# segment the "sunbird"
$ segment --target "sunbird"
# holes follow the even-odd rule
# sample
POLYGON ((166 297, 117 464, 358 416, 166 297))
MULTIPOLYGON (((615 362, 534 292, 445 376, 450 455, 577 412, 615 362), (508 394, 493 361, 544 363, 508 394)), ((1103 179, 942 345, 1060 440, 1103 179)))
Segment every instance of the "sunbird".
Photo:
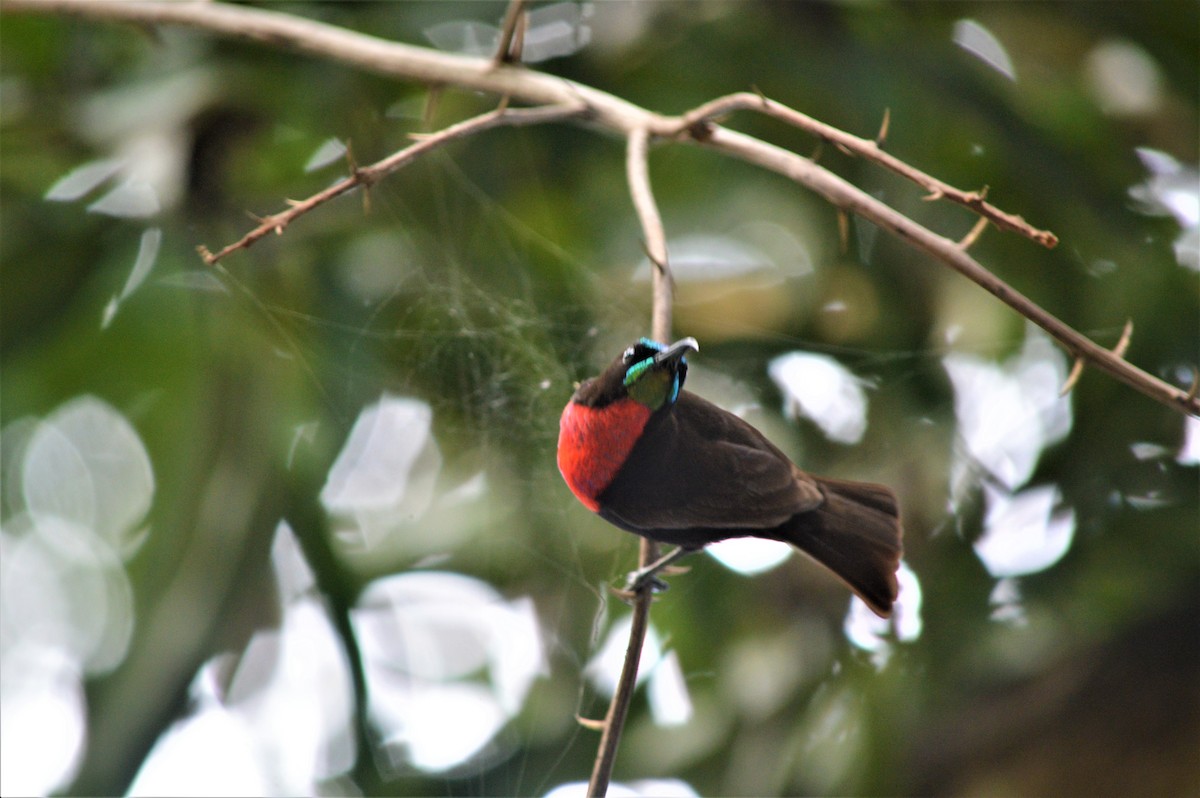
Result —
POLYGON ((580 384, 561 414, 556 462, 569 488, 583 505, 621 529, 679 548, 631 577, 630 586, 643 586, 665 564, 716 541, 742 536, 789 542, 837 575, 880 617, 890 617, 898 589, 896 573, 902 553, 902 530, 896 496, 886 486, 820 477, 805 473, 750 423, 683 388, 688 367, 686 354, 700 351, 696 339, 687 337, 668 346, 644 337, 617 356, 602 373, 580 384))

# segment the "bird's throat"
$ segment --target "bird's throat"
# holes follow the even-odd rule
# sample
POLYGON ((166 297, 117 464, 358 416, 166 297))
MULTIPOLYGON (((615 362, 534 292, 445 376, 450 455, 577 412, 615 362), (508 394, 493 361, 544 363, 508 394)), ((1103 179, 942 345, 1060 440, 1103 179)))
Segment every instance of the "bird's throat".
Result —
POLYGON ((601 407, 592 407, 572 401, 567 404, 560 419, 560 432, 557 455, 559 468, 570 489, 583 504, 593 511, 599 511, 598 496, 606 489, 621 468, 643 431, 653 411, 639 402, 626 397, 601 407))

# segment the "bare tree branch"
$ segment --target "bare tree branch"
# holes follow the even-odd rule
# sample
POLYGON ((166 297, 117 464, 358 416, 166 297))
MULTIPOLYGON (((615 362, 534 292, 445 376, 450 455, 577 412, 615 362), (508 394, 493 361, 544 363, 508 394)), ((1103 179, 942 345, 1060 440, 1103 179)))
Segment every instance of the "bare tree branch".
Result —
POLYGON ((1059 240, 1053 233, 1032 227, 1022 217, 1004 212, 984 200, 986 191, 962 191, 931 176, 881 149, 890 123, 890 112, 886 113, 876 140, 864 139, 828 125, 761 95, 743 92, 716 99, 683 115, 684 123, 694 138, 703 138, 705 125, 718 116, 742 109, 757 111, 778 119, 832 143, 847 152, 874 161, 926 189, 931 200, 944 198, 969 208, 1001 229, 1022 235, 1048 248, 1056 246, 1059 240))
POLYGON ((1021 234, 1050 247, 1057 238, 987 204, 981 192, 963 192, 934 179, 881 150, 878 143, 847 134, 753 93, 736 94, 710 102, 681 117, 662 116, 592 87, 517 66, 495 64, 492 59, 450 54, 385 40, 280 12, 214 2, 176 2, 84 0, 0 0, 0 11, 39 13, 142 24, 172 24, 291 50, 438 88, 449 85, 495 94, 528 104, 564 107, 587 107, 580 118, 593 126, 626 136, 643 129, 647 136, 700 144, 776 171, 812 189, 846 211, 856 213, 959 271, 1044 329, 1075 357, 1086 361, 1138 391, 1178 411, 1200 416, 1200 401, 1195 392, 1170 385, 1086 338, 987 271, 964 251, 971 235, 960 246, 912 221, 813 162, 755 138, 720 127, 711 121, 712 116, 741 108, 754 109, 810 131, 844 149, 880 163, 921 185, 934 198, 946 197, 971 209, 998 227, 1021 234))
POLYGON ((1073 356, 1083 359, 1133 388, 1177 411, 1200 416, 1200 402, 1197 397, 1142 370, 1078 332, 986 269, 955 242, 935 233, 809 160, 790 151, 737 132, 714 126, 702 144, 786 176, 818 193, 835 206, 863 217, 911 245, 929 254, 982 287, 1047 332, 1073 356))
POLYGON ((290 201, 288 210, 263 218, 260 224, 237 241, 214 253, 201 245, 198 250, 206 265, 212 266, 231 253, 248 247, 271 232, 279 234, 294 220, 321 205, 360 186, 369 187, 387 175, 399 170, 420 156, 446 143, 496 127, 526 125, 557 121, 583 113, 587 108, 578 104, 573 105, 517 109, 500 108, 468 119, 431 134, 420 135, 415 143, 367 167, 353 169, 349 176, 302 201, 290 201))
POLYGON ((626 134, 636 127, 647 127, 657 136, 677 129, 678 123, 595 88, 515 65, 497 65, 492 58, 454 54, 387 40, 283 12, 213 1, 177 2, 170 0, 0 0, 0 11, 47 14, 101 21, 127 22, 142 25, 176 25, 334 61, 377 74, 422 83, 432 87, 448 85, 503 96, 528 105, 566 105, 585 102, 600 126, 626 134))

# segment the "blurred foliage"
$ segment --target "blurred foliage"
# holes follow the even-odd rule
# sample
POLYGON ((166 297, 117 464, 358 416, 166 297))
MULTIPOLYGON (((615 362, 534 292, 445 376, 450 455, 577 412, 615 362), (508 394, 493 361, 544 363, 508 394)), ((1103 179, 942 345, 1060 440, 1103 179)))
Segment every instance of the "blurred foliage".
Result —
MULTIPOLYGON (((0 31, 1 404, 4 427, 90 393, 132 422, 151 460, 157 485, 144 546, 127 563, 136 626, 123 664, 86 680, 87 746, 63 790, 87 795, 125 792, 157 738, 188 710, 189 685, 202 664, 278 621, 268 550, 281 518, 294 528, 345 643, 355 642, 347 613, 371 578, 434 565, 483 579, 507 597, 531 596, 548 643, 549 669, 485 757, 442 774, 384 766, 365 748, 347 777, 327 790, 387 794, 537 794, 588 775, 597 739, 572 717, 603 715, 605 704, 583 673, 599 642, 598 612, 625 613, 603 590, 634 563, 635 541, 587 514, 564 488, 553 464, 558 415, 573 387, 648 326, 649 284, 636 276, 642 239, 626 193, 621 142, 567 125, 490 132, 442 149, 360 196, 338 199, 208 273, 194 251, 234 241, 261 215, 322 188, 345 170, 343 159, 306 172, 307 159, 332 137, 365 164, 404 146, 407 135, 485 110, 493 99, 445 90, 426 121, 427 91, 316 59, 174 29, 153 30, 5 14, 0 31), (432 511, 379 552, 341 554, 317 495, 360 410, 386 393, 427 401, 442 458, 438 496, 485 474, 484 507, 432 511), (159 211, 128 218, 88 210, 120 177, 71 202, 49 202, 48 190, 82 164, 126 157, 132 175, 155 189, 159 211), (151 275, 101 321, 126 282, 147 227, 164 232, 151 275)), ((679 657, 695 714, 685 726, 660 727, 638 694, 615 778, 680 777, 701 794, 1198 794, 1200 723, 1198 465, 1181 457, 1185 419, 1091 370, 1071 395, 1074 426, 1042 456, 1030 484, 1057 485, 1077 524, 1071 548, 1055 566, 1020 579, 1018 609, 998 617, 992 578, 972 549, 984 519, 978 488, 952 498, 950 468, 963 449, 942 357, 954 350, 998 362, 1022 348, 1024 321, 958 276, 855 220, 843 251, 835 211, 782 178, 700 151, 663 144, 652 153, 652 180, 669 236, 740 236, 752 222, 785 231, 803 250, 774 282, 681 281, 676 331, 701 337, 690 387, 730 406, 740 404, 810 470, 894 485, 905 509, 907 560, 923 586, 923 632, 880 665, 844 637, 845 590, 796 560, 750 580, 699 556, 655 606, 653 623, 679 657), (813 425, 785 421, 766 363, 792 349, 827 352, 872 384, 868 433, 854 448, 827 442, 813 425)), ((1144 213, 1129 191, 1150 177, 1135 148, 1161 151, 1195 171, 1200 63, 1196 3, 603 3, 591 8, 589 45, 536 67, 668 113, 750 87, 833 125, 869 137, 890 108, 889 151, 960 188, 989 187, 989 200, 1060 236, 1053 252, 989 229, 972 251, 980 261, 1074 327, 1112 346, 1127 318, 1135 321, 1130 360, 1182 385, 1197 361, 1200 302, 1196 269, 1176 259, 1177 219, 1144 213), (1105 52, 1129 55, 1151 74, 1140 105, 1120 107, 1102 73, 1105 52), (1003 44, 1016 78, 1010 79, 954 42, 955 22, 971 18, 1003 44)), ((503 3, 301 3, 270 7, 416 44, 438 22, 500 20, 503 3)), ((864 162, 826 148, 821 163, 941 233, 959 238, 974 219, 864 162)), ((816 143, 770 120, 741 113, 726 124, 808 154, 816 143)))

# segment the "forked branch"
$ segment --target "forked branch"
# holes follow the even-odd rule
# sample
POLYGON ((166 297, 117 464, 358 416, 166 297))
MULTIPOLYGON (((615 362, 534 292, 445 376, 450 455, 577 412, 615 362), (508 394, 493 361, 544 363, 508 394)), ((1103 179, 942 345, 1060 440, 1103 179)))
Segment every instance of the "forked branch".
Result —
MULTIPOLYGON (((844 211, 860 215, 962 273, 1046 331, 1075 358, 1082 359, 1129 386, 1179 412, 1200 416, 1198 392, 1169 384, 1091 341, 1001 281, 965 253, 978 228, 958 243, 938 235, 853 186, 811 160, 752 137, 720 127, 713 117, 743 108, 766 113, 805 130, 845 150, 877 162, 919 184, 933 198, 944 198, 965 206, 999 228, 1015 232, 1050 247, 1057 238, 988 203, 981 192, 964 192, 940 182, 882 150, 879 141, 858 138, 753 93, 740 93, 716 100, 679 117, 657 114, 593 87, 491 59, 445 53, 381 39, 277 11, 213 2, 180 2, 81 0, 0 0, 0 11, 44 13, 146 25, 171 24, 294 51, 440 89, 449 86, 489 93, 528 105, 586 109, 563 114, 595 127, 629 137, 635 130, 644 130, 649 143, 656 139, 696 144, 735 156, 784 175, 816 191, 844 211)), ((261 237, 295 218, 295 214, 268 218, 251 235, 261 237)))

